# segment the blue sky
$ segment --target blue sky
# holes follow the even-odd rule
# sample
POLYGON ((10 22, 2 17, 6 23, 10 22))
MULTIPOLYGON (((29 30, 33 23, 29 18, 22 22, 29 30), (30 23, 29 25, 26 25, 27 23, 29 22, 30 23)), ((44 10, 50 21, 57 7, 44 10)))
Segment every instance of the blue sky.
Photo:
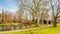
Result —
POLYGON ((12 12, 12 13, 17 11, 18 9, 18 4, 17 0, 0 0, 0 14, 2 11, 1 10, 3 9, 8 11, 12 12))

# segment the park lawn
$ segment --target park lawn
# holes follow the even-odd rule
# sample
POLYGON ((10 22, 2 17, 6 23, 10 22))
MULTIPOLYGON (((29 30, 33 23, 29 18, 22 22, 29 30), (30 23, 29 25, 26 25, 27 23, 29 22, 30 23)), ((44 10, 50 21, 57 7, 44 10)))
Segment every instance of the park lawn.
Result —
POLYGON ((12 32, 8 33, 10 32, 4 33, 0 33, 1 34, 60 34, 60 24, 57 24, 59 25, 55 28, 52 27, 40 29, 39 28, 36 30, 26 31, 16 32, 12 32))

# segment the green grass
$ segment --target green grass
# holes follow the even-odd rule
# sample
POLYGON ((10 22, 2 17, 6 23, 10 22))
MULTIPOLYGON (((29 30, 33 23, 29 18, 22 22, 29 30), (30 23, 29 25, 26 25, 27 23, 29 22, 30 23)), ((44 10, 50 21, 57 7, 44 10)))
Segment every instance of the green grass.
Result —
POLYGON ((55 28, 52 27, 41 29, 38 28, 37 30, 25 31, 18 32, 14 32, 8 33, 10 32, 4 33, 0 33, 3 34, 60 34, 60 24, 57 24, 59 25, 55 28))

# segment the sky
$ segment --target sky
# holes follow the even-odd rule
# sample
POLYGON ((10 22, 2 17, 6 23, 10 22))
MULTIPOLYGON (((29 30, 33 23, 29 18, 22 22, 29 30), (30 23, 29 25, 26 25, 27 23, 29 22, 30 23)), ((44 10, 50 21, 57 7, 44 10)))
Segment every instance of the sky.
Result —
POLYGON ((9 11, 13 13, 17 11, 18 9, 18 4, 17 0, 0 0, 0 14, 2 11, 1 10, 3 9, 9 11))

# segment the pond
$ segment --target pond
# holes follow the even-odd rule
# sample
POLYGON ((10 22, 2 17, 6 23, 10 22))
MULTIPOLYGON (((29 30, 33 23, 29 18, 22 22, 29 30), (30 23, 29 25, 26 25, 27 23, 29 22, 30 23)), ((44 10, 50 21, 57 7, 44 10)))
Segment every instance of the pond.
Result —
POLYGON ((16 30, 20 29, 20 27, 18 26, 0 26, 0 31, 5 31, 16 30))

